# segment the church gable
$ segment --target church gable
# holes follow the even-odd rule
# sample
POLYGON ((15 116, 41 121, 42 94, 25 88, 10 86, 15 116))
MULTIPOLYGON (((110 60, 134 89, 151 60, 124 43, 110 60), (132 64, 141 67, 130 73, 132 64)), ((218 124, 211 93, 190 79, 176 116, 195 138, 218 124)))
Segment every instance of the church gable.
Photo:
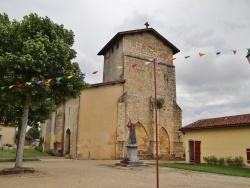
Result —
POLYGON ((114 45, 118 41, 126 35, 130 35, 139 34, 146 32, 151 34, 153 35, 163 42, 165 45, 170 47, 170 48, 173 52, 175 54, 179 52, 179 49, 177 48, 170 42, 161 35, 155 30, 152 28, 145 28, 147 29, 142 29, 134 30, 119 32, 104 46, 98 54, 99 55, 105 55, 107 51, 109 51, 114 45))

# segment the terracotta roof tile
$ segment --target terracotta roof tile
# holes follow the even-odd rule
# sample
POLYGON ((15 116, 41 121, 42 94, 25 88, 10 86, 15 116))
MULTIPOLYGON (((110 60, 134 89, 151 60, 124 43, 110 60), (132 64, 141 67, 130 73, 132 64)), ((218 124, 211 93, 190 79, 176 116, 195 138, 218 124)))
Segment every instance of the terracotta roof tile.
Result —
POLYGON ((230 116, 214 118, 209 119, 205 119, 199 120, 184 127, 180 128, 181 129, 179 130, 184 132, 188 130, 199 129, 218 128, 227 127, 238 126, 242 126, 246 125, 250 126, 250 114, 244 114, 240 115, 230 116))

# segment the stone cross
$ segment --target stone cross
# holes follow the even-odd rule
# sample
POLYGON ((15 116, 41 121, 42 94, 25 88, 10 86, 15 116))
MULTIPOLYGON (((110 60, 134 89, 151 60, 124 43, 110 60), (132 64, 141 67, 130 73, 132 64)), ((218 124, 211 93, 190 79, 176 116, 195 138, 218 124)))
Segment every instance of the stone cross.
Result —
POLYGON ((150 26, 147 21, 144 25, 146 26, 146 28, 147 30, 149 25, 150 26))

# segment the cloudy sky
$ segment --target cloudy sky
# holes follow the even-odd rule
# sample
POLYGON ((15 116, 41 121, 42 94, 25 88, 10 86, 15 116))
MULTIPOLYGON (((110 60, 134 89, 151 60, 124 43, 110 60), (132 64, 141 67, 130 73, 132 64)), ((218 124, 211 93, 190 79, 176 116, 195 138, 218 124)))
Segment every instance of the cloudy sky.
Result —
POLYGON ((102 82, 102 73, 90 74, 94 71, 102 72, 103 64, 103 57, 96 55, 102 48, 117 32, 145 28, 144 23, 149 22, 150 26, 156 30, 168 40, 181 50, 175 57, 177 58, 174 62, 176 69, 177 93, 177 101, 183 112, 183 126, 200 119, 240 114, 250 113, 250 65, 245 57, 247 52, 246 48, 250 48, 250 13, 249 9, 250 5, 250 0, 0 0, 0 13, 4 12, 8 14, 10 19, 21 20, 23 16, 27 15, 30 13, 37 13, 40 17, 48 16, 55 22, 59 24, 63 24, 65 28, 73 30, 75 34, 75 43, 74 48, 77 52, 77 60, 83 72, 87 72, 86 81, 90 83, 97 83, 102 82), (199 52, 205 53, 201 58, 199 52), (232 50, 237 50, 235 56, 232 50), (190 56, 187 60, 183 56, 190 56), (216 52, 222 53, 216 56, 216 52))

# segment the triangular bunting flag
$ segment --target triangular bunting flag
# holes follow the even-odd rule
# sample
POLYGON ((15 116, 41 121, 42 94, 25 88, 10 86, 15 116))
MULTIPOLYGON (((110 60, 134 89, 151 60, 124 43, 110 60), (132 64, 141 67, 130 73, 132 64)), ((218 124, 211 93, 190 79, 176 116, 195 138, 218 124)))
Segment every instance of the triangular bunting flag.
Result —
POLYGON ((137 65, 138 64, 132 64, 132 68, 135 68, 137 65))
POLYGON ((50 79, 47 79, 46 82, 48 84, 52 81, 51 77, 50 79))
POLYGON ((222 52, 216 52, 216 55, 218 55, 222 52))
POLYGON ((31 82, 26 82, 25 85, 31 85, 33 83, 31 82))
POLYGON ((5 88, 5 86, 3 86, 2 85, 1 90, 4 90, 5 88))
POLYGON ((205 55, 206 54, 200 53, 199 54, 200 57, 205 55))
POLYGON ((185 56, 184 58, 186 59, 190 57, 191 56, 185 56))
POLYGON ((40 85, 42 81, 41 82, 40 80, 35 83, 39 85, 40 85))
POLYGON ((236 54, 236 50, 233 50, 233 53, 236 54))
POLYGON ((161 60, 155 60, 155 63, 158 64, 162 62, 161 60))
POLYGON ((56 78, 57 82, 60 82, 62 79, 62 77, 58 77, 56 78))
POLYGON ((9 89, 11 89, 15 86, 13 85, 11 85, 10 84, 9 89))
POLYGON ((149 61, 145 62, 145 65, 147 65, 151 63, 152 62, 147 62, 149 61))
POLYGON ((110 72, 110 68, 106 68, 108 69, 105 69, 105 73, 109 73, 110 72))
POLYGON ((82 77, 85 77, 86 75, 86 73, 80 73, 81 78, 82 77))
POLYGON ((171 57, 169 59, 171 62, 177 58, 171 57))
POLYGON ((99 71, 95 71, 91 74, 95 74, 99 71))
POLYGON ((118 69, 122 69, 124 67, 122 66, 117 66, 118 69))
POLYGON ((68 78, 69 79, 70 79, 74 76, 71 75, 66 77, 68 78))
POLYGON ((18 88, 21 88, 23 85, 24 84, 18 84, 18 88))

